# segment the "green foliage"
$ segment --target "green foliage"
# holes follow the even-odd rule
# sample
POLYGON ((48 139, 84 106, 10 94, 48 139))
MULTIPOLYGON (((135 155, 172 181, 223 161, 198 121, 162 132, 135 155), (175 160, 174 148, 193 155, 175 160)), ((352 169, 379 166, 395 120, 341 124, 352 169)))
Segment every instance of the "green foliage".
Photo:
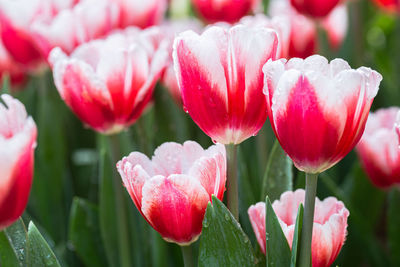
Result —
POLYGON ((75 250, 87 267, 106 266, 106 260, 100 233, 99 224, 98 208, 94 205, 88 202, 87 200, 75 197, 71 208, 69 228, 69 238, 75 250))
POLYGON ((273 201, 279 198, 283 192, 292 190, 293 186, 293 173, 292 169, 293 165, 291 159, 289 158, 281 147, 278 141, 276 140, 271 151, 268 161, 264 176, 262 187, 262 192, 261 199, 264 199, 266 195, 273 201))
POLYGON ((214 196, 212 198, 212 204, 209 202, 203 222, 203 229, 200 241, 199 264, 198 262, 199 267, 220 266, 232 267, 237 266, 254 266, 255 260, 253 249, 247 236, 243 231, 238 223, 223 203, 214 196))
POLYGON ((287 240, 283 232, 277 217, 273 209, 270 201, 268 197, 266 199, 266 253, 266 259, 267 267, 271 267, 290 266, 291 260, 291 251, 287 240))

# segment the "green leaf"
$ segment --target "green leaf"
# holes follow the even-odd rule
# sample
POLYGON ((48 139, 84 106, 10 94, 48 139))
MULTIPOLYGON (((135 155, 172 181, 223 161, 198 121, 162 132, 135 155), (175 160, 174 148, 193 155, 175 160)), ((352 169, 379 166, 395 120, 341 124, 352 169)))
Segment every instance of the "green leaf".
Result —
POLYGON ((28 228, 27 251, 28 251, 27 258, 27 266, 31 266, 34 267, 38 266, 55 267, 60 267, 59 263, 53 252, 32 221, 29 224, 28 228))
POLYGON ((286 266, 290 266, 291 260, 291 253, 289 245, 280 225, 277 217, 273 209, 270 201, 268 197, 266 199, 266 255, 267 267, 271 267, 278 266, 276 267, 286 266))
POLYGON ((203 222, 203 228, 200 242, 199 263, 199 267, 205 266, 209 267, 210 266, 239 266, 243 267, 250 266, 254 266, 255 262, 254 252, 247 236, 240 227, 239 223, 235 220, 233 216, 220 200, 218 200, 214 195, 212 198, 212 204, 209 202, 203 222))
POLYGON ((300 204, 297 215, 295 227, 294 235, 292 243, 291 262, 291 267, 296 267, 298 257, 300 252, 299 243, 301 239, 301 235, 303 219, 303 213, 304 211, 303 206, 304 205, 300 204))
POLYGON ((23 266, 18 260, 17 256, 5 233, 4 231, 0 232, 0 266, 21 267, 23 266))
POLYGON ((267 195, 273 201, 279 198, 282 193, 286 191, 291 191, 293 187, 293 180, 292 161, 286 154, 281 147, 278 141, 275 141, 270 154, 267 165, 263 180, 262 191, 261 199, 263 200, 267 195))
POLYGON ((106 261, 102 244, 98 222, 98 208, 84 199, 76 197, 75 196, 71 209, 69 229, 69 238, 73 245, 77 253, 84 262, 86 266, 106 266, 106 261))
POLYGON ((400 266, 400 253, 399 255, 400 247, 400 226, 399 228, 400 222, 400 192, 398 188, 394 188, 390 191, 388 201, 389 199, 388 208, 388 235, 387 233, 392 264, 392 266, 400 266))
POLYGON ((99 169, 100 167, 99 174, 100 178, 99 185, 99 214, 100 230, 108 262, 110 266, 120 266, 119 260, 118 243, 117 223, 116 219, 114 189, 112 178, 112 170, 110 164, 111 160, 107 151, 107 142, 104 136, 99 135, 100 158, 99 169))
POLYGON ((20 218, 10 226, 4 229, 4 235, 7 240, 2 240, 2 244, 0 246, 0 254, 1 259, 0 262, 4 264, 4 266, 9 266, 3 262, 3 253, 3 249, 11 249, 13 255, 5 255, 11 257, 15 257, 18 261, 20 266, 25 266, 25 260, 26 256, 25 251, 27 237, 27 233, 26 228, 21 218, 20 218))

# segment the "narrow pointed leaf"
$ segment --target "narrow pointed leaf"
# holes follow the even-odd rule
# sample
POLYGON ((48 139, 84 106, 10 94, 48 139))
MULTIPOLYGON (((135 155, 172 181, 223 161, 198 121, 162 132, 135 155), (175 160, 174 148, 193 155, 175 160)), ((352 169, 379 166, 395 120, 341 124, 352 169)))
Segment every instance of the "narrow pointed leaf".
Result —
POLYGON ((100 155, 99 172, 100 179, 99 180, 99 223, 102 240, 104 245, 108 262, 110 266, 119 266, 119 262, 117 225, 115 207, 114 189, 112 179, 112 171, 109 163, 110 161, 109 155, 106 148, 107 144, 105 137, 99 136, 100 155))
POLYGON ((301 235, 303 219, 303 215, 304 209, 302 204, 299 205, 296 221, 295 228, 292 245, 291 260, 291 267, 296 267, 298 257, 300 252, 299 243, 301 239, 301 235))
POLYGON ((290 266, 291 258, 291 253, 289 245, 285 236, 283 232, 277 217, 273 209, 270 201, 268 197, 266 199, 266 255, 267 267, 273 267, 290 266))
POLYGON ((240 227, 239 223, 235 220, 233 216, 220 200, 219 201, 214 195, 212 198, 213 204, 209 203, 207 209, 203 222, 203 228, 200 243, 199 261, 198 263, 199 267, 218 266, 234 267, 239 266, 243 267, 250 266, 254 266, 255 262, 254 253, 249 239, 240 227))
POLYGON ((278 141, 275 141, 270 153, 266 169, 264 174, 261 199, 263 200, 267 195, 273 201, 279 198, 282 193, 286 191, 291 191, 293 188, 293 179, 292 162, 283 150, 280 145, 278 141))
POLYGON ((102 244, 98 222, 98 208, 94 205, 83 199, 76 197, 73 201, 70 217, 69 234, 69 238, 74 247, 75 250, 86 266, 106 266, 106 261, 102 244))
MULTIPOLYGON (((25 250, 27 237, 27 233, 26 228, 21 218, 20 218, 14 223, 5 229, 4 229, 3 233, 7 240, 3 240, 2 236, 2 243, 0 246, 0 257, 4 258, 3 257, 4 253, 3 246, 7 246, 8 243, 8 248, 4 248, 6 249, 11 248, 12 250, 12 257, 16 257, 19 263, 19 266, 25 266, 26 251, 25 250)), ((3 259, 1 259, 0 262, 3 263, 3 259)), ((4 266, 6 266, 5 262, 4 266)))
POLYGON ((60 265, 56 257, 43 237, 32 221, 29 224, 28 231, 27 250, 28 254, 27 259, 27 266, 32 267, 40 266, 47 267, 59 267, 60 265))

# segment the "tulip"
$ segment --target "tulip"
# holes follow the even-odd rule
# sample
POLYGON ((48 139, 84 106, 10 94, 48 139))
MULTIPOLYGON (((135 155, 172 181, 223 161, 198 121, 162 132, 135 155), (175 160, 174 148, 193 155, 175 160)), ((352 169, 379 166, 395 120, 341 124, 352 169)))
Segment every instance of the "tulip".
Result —
POLYGON ((399 140, 400 108, 396 107, 390 107, 392 108, 381 109, 369 115, 364 134, 361 139, 356 148, 363 167, 373 184, 381 188, 386 188, 400 183, 400 157, 399 140))
POLYGON ((137 120, 151 99, 155 84, 165 67, 167 56, 165 46, 161 45, 155 49, 146 31, 142 31, 136 28, 129 28, 124 31, 117 32, 102 40, 95 40, 81 45, 68 56, 57 47, 50 52, 49 60, 52 66, 55 84, 62 98, 77 116, 87 125, 99 132, 107 134, 116 133, 129 126, 137 120))
POLYGON ((46 20, 50 19, 61 10, 69 7, 75 4, 73 0, 62 1, 50 0, 17 0, 13 1, 5 0, 0 0, 0 36, 6 48, 14 60, 22 64, 30 70, 35 70, 43 63, 45 59, 36 45, 30 27, 33 22, 39 19, 42 20, 46 20))
POLYGON ((115 3, 108 0, 86 0, 80 2, 72 8, 63 10, 57 14, 54 18, 45 20, 41 19, 34 21, 31 27, 32 36, 43 57, 47 59, 50 52, 54 47, 60 47, 65 53, 69 54, 79 45, 94 39, 104 36, 112 30, 117 28, 118 24, 118 18, 119 8, 115 3))
POLYGON ((274 16, 270 18, 261 13, 253 16, 247 16, 242 18, 239 23, 249 26, 258 27, 264 27, 273 29, 277 32, 278 40, 277 58, 282 58, 280 57, 286 58, 288 57, 289 49, 291 27, 290 20, 288 16, 274 16))
POLYGON ((189 245, 198 239, 202 229, 202 222, 208 202, 212 200, 210 196, 214 195, 221 200, 225 189, 226 173, 226 159, 224 145, 214 145, 205 150, 198 144, 192 141, 187 141, 182 145, 173 142, 165 143, 156 149, 151 160, 141 153, 133 152, 127 157, 125 157, 117 163, 117 167, 126 188, 134 203, 147 222, 168 242, 174 242, 180 245, 189 245))
POLYGON ((27 203, 32 182, 34 159, 34 149, 36 145, 37 130, 34 122, 32 118, 27 116, 26 110, 22 103, 8 95, 4 94, 0 96, 6 105, 0 103, 0 230, 10 225, 22 215, 27 203))
POLYGON ((357 143, 362 135, 373 99, 377 93, 382 76, 377 72, 365 67, 355 70, 351 69, 347 62, 341 59, 335 59, 329 63, 324 57, 316 55, 303 60, 296 58, 289 60, 269 61, 263 67, 265 84, 264 91, 268 103, 267 108, 272 127, 282 147, 293 161, 297 168, 308 173, 319 173, 331 167, 343 158, 357 143))
POLYGON ((174 38, 180 33, 186 30, 190 29, 197 32, 201 32, 202 27, 199 21, 194 19, 190 20, 179 20, 175 21, 167 22, 163 24, 158 27, 160 31, 161 40, 167 40, 168 43, 169 57, 167 66, 161 78, 161 82, 168 90, 173 98, 177 103, 182 104, 181 93, 178 84, 174 67, 172 55, 174 38))
POLYGON ((231 23, 237 22, 241 18, 257 8, 260 4, 260 0, 234 0, 236 1, 228 0, 192 0, 192 3, 195 9, 204 20, 210 23, 213 22, 223 21, 231 23))
POLYGON ((150 26, 157 25, 161 22, 167 7, 167 0, 148 0, 144 1, 138 0, 113 0, 110 2, 114 2, 118 4, 120 10, 119 15, 119 27, 124 28, 128 26, 136 26, 141 28, 145 28, 150 26))
POLYGON ((13 60, 13 59, 9 54, 5 48, 0 39, 0 87, 1 87, 3 83, 3 79, 5 75, 8 75, 10 83, 12 89, 18 88, 22 86, 26 80, 26 75, 19 64, 13 60))
MULTIPOLYGON (((318 24, 319 23, 299 13, 291 6, 287 0, 274 0, 270 2, 269 13, 273 16, 288 17, 290 21, 291 27, 289 46, 288 59, 294 57, 306 58, 316 53, 319 46, 317 28, 318 24)), ((348 25, 347 7, 344 5, 338 5, 330 14, 320 21, 320 27, 327 33, 328 41, 331 47, 336 50, 339 49, 347 33, 348 25)))
MULTIPOLYGON (((316 206, 313 224, 312 253, 312 267, 327 267, 332 265, 340 251, 346 238, 347 230, 347 220, 349 213, 342 202, 333 197, 329 197, 321 201, 316 197, 316 206)), ((304 203, 305 191, 300 188, 294 192, 289 191, 282 194, 279 200, 274 201, 272 206, 277 216, 281 227, 290 247, 292 247, 294 233, 297 213, 300 203, 304 203)), ((258 242, 263 253, 266 253, 265 202, 260 202, 248 208, 248 215, 258 242)))
POLYGON ((215 141, 224 144, 238 144, 250 137, 257 134, 263 125, 267 117, 266 111, 266 101, 262 94, 262 65, 269 59, 275 59, 278 45, 277 34, 272 30, 264 28, 249 27, 242 25, 238 25, 229 29, 213 26, 207 29, 200 35, 190 31, 183 32, 175 39, 173 56, 179 86, 182 93, 184 108, 200 128, 215 141))
POLYGON ((328 63, 327 59, 321 56, 316 55, 304 59, 294 58, 290 60, 268 61, 263 68, 265 76, 264 81, 265 85, 264 90, 267 100, 267 108, 271 124, 278 141, 299 170, 306 172, 306 192, 302 232, 301 237, 301 249, 299 257, 299 267, 309 266, 314 212, 314 208, 318 174, 331 167, 343 158, 357 143, 362 136, 372 101, 377 94, 382 76, 377 72, 365 67, 355 70, 351 69, 347 62, 341 59, 336 59, 328 63))
POLYGON ((339 4, 340 0, 322 0, 324 1, 318 0, 290 0, 292 6, 300 13, 304 15, 316 18, 321 18, 326 16, 339 4))

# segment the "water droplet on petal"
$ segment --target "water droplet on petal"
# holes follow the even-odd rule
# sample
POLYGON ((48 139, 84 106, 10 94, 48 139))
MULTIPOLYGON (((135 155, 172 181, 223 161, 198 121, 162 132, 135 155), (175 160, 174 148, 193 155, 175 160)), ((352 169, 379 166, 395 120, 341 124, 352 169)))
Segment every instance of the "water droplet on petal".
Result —
POLYGON ((217 142, 217 141, 213 139, 212 141, 215 145, 217 142))
POLYGON ((183 108, 184 112, 188 114, 189 112, 186 106, 183 106, 183 108))

